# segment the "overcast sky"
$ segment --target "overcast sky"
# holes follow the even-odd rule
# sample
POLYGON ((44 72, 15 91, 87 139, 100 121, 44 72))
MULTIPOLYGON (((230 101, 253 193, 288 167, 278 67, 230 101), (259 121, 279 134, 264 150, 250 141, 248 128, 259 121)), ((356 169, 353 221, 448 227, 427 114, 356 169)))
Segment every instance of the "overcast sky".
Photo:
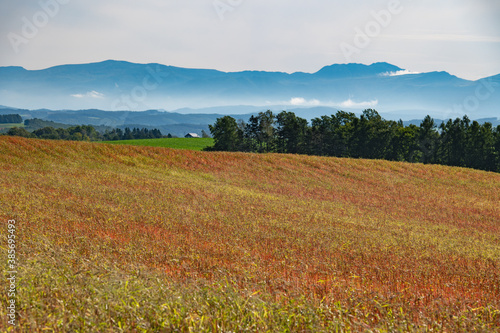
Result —
POLYGON ((475 79, 500 74, 500 1, 496 0, 282 0, 45 0, 38 1, 18 0, 1 0, 0 5, 0 66, 22 66, 28 69, 40 69, 62 64, 85 63, 114 59, 142 63, 154 63, 193 68, 208 68, 226 71, 236 71, 249 69, 293 72, 298 71, 315 72, 325 65, 354 62, 368 64, 384 61, 415 72, 443 70, 466 79, 475 79))

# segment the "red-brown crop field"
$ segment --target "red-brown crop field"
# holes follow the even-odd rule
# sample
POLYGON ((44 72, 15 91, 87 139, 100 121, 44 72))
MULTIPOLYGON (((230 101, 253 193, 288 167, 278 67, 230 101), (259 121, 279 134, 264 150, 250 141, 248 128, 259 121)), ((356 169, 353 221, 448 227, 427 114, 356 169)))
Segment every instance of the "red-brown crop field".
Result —
MULTIPOLYGON (((460 168, 370 160, 341 159, 292 155, 197 152, 150 147, 118 146, 96 143, 49 141, 0 136, 1 245, 4 268, 7 263, 7 221, 15 219, 17 240, 16 329, 8 322, 7 291, 1 293, 0 324, 2 331, 37 332, 282 332, 413 332, 500 332, 500 174, 460 168)), ((9 289, 6 273, 0 283, 2 291, 9 289)))

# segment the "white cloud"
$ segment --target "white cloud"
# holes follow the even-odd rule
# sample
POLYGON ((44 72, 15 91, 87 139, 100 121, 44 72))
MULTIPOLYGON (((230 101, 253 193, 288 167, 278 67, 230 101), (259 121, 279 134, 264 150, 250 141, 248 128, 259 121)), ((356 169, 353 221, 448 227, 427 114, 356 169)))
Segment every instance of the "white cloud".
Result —
MULTIPOLYGON (((334 101, 326 102, 322 102, 316 99, 308 100, 302 97, 295 97, 290 100, 286 102, 280 104, 302 107, 327 106, 331 107, 348 108, 352 109, 357 108, 372 108, 376 107, 379 103, 377 99, 368 101, 357 102, 350 98, 344 101, 340 102, 332 102, 334 101)), ((268 104, 274 104, 276 103, 268 102, 268 104)))
POLYGON ((380 74, 382 76, 391 76, 389 77, 395 76, 408 75, 417 74, 421 74, 421 72, 412 71, 408 70, 399 70, 401 71, 389 72, 388 72, 380 74))
POLYGON ((339 106, 346 108, 370 108, 374 107, 378 105, 378 100, 367 101, 361 102, 356 102, 349 98, 349 99, 339 104, 339 106))
POLYGON ((105 95, 99 92, 95 91, 91 91, 84 94, 73 94, 70 96, 77 98, 86 98, 84 97, 92 98, 96 98, 101 99, 105 97, 105 95))
POLYGON ((306 98, 298 97, 294 97, 287 103, 294 106, 317 106, 321 104, 319 100, 315 99, 309 100, 304 99, 306 98))
POLYGON ((90 96, 88 97, 97 98, 104 98, 104 94, 100 93, 96 91, 91 91, 90 93, 86 93, 90 96))

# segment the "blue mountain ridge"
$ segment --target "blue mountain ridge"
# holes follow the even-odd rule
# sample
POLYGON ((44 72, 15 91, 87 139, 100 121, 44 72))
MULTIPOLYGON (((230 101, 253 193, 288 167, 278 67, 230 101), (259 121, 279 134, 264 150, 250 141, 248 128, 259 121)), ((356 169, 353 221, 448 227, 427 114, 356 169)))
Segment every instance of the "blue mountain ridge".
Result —
POLYGON ((428 114, 443 118, 468 113, 477 118, 495 117, 500 114, 498 107, 500 100, 500 75, 475 81, 464 80, 445 72, 437 72, 402 75, 393 75, 404 70, 389 63, 381 62, 369 65, 359 64, 335 64, 324 67, 314 73, 297 72, 293 73, 258 71, 225 72, 212 69, 193 69, 155 64, 140 64, 123 61, 108 60, 96 63, 62 65, 40 70, 27 70, 21 67, 0 67, 0 104, 29 109, 91 109, 140 111, 150 109, 175 109, 241 106, 278 106, 282 108, 307 108, 318 106, 357 110, 372 107, 380 111, 407 119, 420 118, 428 114), (484 80, 491 83, 488 87, 484 87, 484 80))

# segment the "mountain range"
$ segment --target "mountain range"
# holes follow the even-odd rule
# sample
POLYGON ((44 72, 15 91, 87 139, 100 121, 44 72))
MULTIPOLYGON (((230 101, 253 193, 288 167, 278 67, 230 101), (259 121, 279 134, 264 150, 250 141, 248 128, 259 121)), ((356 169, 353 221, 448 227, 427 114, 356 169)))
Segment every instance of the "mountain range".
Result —
POLYGON ((357 113, 367 108, 377 109, 386 119, 419 119, 428 114, 436 118, 460 117, 466 114, 472 119, 500 116, 500 75, 490 77, 475 81, 464 80, 445 72, 413 73, 388 63, 360 64, 337 64, 326 66, 314 73, 297 72, 293 73, 257 71, 227 72, 208 69, 193 69, 153 64, 139 64, 122 61, 109 60, 97 63, 58 66, 40 70, 27 70, 21 67, 0 67, 0 104, 25 109, 46 109, 65 110, 98 109, 113 111, 169 110, 178 113, 246 114, 267 109, 278 111, 296 109, 300 116, 310 119, 331 110, 353 111, 357 113))

